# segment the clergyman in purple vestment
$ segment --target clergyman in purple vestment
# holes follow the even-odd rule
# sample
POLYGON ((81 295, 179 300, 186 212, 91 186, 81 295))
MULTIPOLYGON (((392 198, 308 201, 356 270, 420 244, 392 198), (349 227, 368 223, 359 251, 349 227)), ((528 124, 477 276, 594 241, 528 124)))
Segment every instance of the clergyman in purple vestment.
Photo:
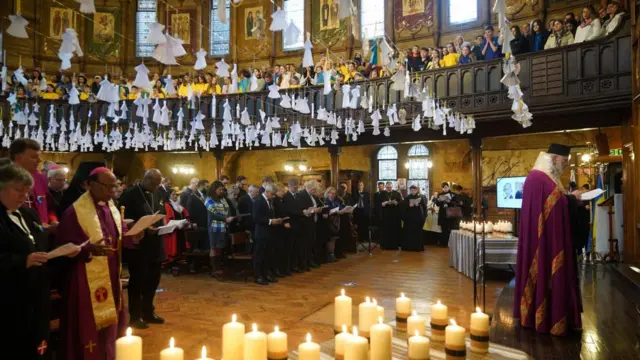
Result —
POLYGON ((115 339, 122 333, 127 322, 120 282, 120 261, 118 251, 120 235, 126 232, 126 226, 110 198, 116 189, 116 177, 106 168, 97 168, 89 176, 89 191, 84 194, 70 207, 64 213, 61 220, 57 238, 60 245, 69 242, 80 245, 90 240, 77 257, 71 268, 63 297, 65 303, 61 323, 61 359, 70 360, 115 360, 115 339), (94 266, 102 263, 103 268, 96 268, 94 266), (100 281, 102 285, 94 285, 100 281), (102 275, 108 271, 108 276, 102 275))
POLYGON ((516 281, 514 305, 514 318, 519 319, 523 327, 534 328, 537 332, 563 336, 573 329, 581 329, 581 316, 582 308, 575 263, 567 198, 559 178, 568 163, 569 147, 552 144, 548 152, 540 154, 533 169, 527 177, 524 184, 519 233, 516 273, 516 281))

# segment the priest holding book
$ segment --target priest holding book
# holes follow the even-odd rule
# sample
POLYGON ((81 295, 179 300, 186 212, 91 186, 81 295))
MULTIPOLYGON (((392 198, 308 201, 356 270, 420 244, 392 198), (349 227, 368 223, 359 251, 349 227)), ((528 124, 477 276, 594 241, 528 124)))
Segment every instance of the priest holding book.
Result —
POLYGON ((379 201, 380 201, 381 213, 381 225, 382 231, 380 244, 382 249, 391 250, 397 250, 399 246, 399 235, 401 232, 401 215, 399 206, 403 200, 402 195, 397 191, 393 190, 393 183, 388 181, 385 185, 385 191, 381 193, 379 201))

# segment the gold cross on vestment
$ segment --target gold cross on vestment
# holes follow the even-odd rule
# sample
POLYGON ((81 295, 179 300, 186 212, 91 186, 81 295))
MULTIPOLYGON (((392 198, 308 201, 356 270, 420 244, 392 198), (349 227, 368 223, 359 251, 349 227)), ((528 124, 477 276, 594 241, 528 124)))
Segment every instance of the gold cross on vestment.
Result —
POLYGON ((94 352, 93 351, 93 347, 97 345, 97 344, 91 341, 90 341, 87 346, 84 347, 87 348, 88 348, 90 353, 94 352))

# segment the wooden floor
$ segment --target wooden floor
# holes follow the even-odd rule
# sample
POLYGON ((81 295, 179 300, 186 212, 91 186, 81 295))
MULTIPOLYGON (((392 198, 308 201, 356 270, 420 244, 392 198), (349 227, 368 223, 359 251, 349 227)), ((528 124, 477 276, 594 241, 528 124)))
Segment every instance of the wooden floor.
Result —
MULTIPOLYGON (((449 308, 449 317, 455 317, 465 328, 469 327, 469 315, 473 310, 473 281, 448 266, 448 248, 426 247, 425 253, 414 253, 376 250, 371 257, 365 253, 354 255, 337 263, 326 265, 309 273, 295 275, 270 286, 262 286, 241 281, 220 283, 203 274, 174 276, 163 275, 156 302, 157 313, 166 318, 167 324, 155 325, 146 330, 136 330, 137 334, 143 337, 145 359, 158 359, 160 350, 168 346, 169 338, 174 336, 177 345, 186 350, 185 359, 197 358, 203 345, 208 346, 210 357, 219 359, 221 355, 221 327, 235 312, 248 329, 254 321, 266 332, 272 331, 275 324, 288 333, 290 350, 302 342, 306 333, 310 332, 317 343, 333 338, 333 314, 331 308, 334 298, 343 286, 353 299, 355 305, 363 301, 365 296, 375 297, 386 310, 386 317, 388 321, 395 317, 395 299, 402 291, 412 298, 418 313, 429 314, 431 305, 440 298, 449 308), (356 283, 349 286, 345 283, 356 283)), ((492 309, 507 281, 489 281, 487 289, 487 308, 492 309)))

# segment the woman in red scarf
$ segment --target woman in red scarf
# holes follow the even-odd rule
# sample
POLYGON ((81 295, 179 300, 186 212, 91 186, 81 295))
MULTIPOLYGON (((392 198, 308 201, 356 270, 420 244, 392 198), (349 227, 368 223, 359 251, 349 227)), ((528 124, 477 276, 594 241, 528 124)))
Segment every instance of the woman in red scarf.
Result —
MULTIPOLYGON (((181 206, 179 200, 179 193, 178 188, 170 188, 168 195, 164 200, 165 216, 164 224, 168 224, 172 220, 181 220, 189 218, 189 214, 185 207, 181 206)), ((178 236, 183 236, 183 232, 179 231, 175 231, 164 235, 165 250, 167 258, 164 263, 165 265, 174 261, 179 253, 178 236)))

